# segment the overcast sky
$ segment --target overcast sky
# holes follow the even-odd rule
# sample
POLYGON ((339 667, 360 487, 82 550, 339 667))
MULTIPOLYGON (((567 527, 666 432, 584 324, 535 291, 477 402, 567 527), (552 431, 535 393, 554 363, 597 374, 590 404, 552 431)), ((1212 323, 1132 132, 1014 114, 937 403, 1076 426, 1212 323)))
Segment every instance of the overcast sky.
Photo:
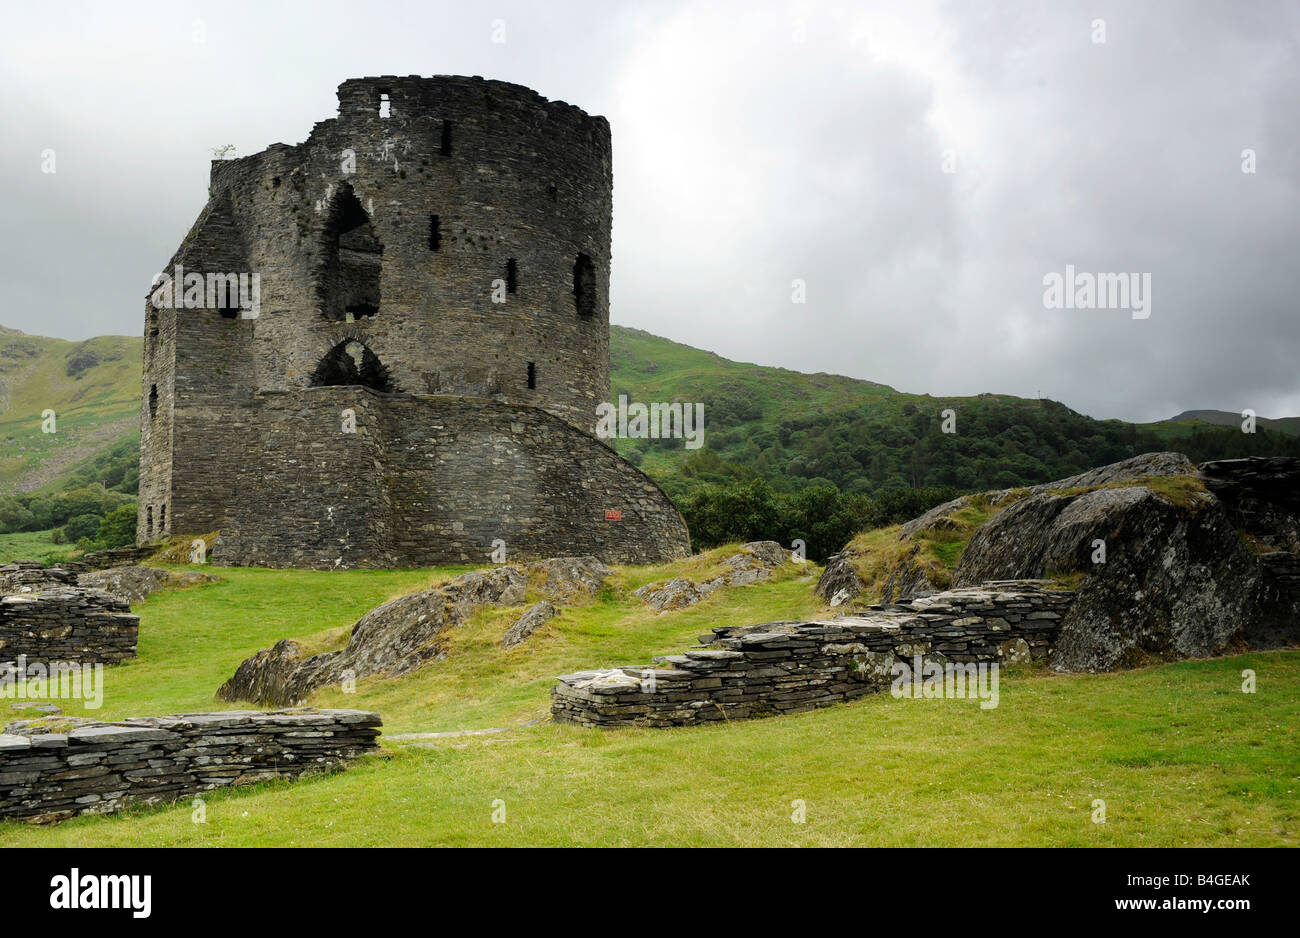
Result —
POLYGON ((1253 409, 1263 416, 1300 415, 1300 4, 1263 2, 897 3, 545 2, 279 3, 9 4, 0 41, 0 168, 8 185, 0 237, 0 270, 7 300, 0 325, 75 339, 106 333, 141 335, 144 293, 204 205, 212 147, 233 143, 239 156, 305 139, 314 123, 336 115, 335 87, 346 78, 386 74, 468 74, 513 81, 610 119, 614 151, 613 320, 740 360, 872 379, 915 393, 1045 395, 1093 416, 1153 420, 1190 408, 1253 409), (1072 265, 1078 272, 1150 274, 1149 319, 1122 309, 1045 309, 1043 277, 1072 265), (42 173, 43 150, 55 150, 57 172, 42 173), (794 280, 806 282, 806 304, 791 302, 794 280), (1246 149, 1255 152, 1255 173, 1242 172, 1246 149), (494 20, 504 22, 505 43, 493 43, 494 20))

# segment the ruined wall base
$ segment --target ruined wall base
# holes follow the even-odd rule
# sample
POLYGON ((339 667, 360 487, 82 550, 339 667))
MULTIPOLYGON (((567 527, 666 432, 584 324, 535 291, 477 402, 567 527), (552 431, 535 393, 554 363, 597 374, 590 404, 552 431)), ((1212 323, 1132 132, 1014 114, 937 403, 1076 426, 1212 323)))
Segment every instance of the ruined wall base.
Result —
POLYGON ((482 399, 382 393, 358 387, 320 387, 303 391, 263 393, 246 442, 247 453, 213 563, 301 568, 406 567, 488 562, 504 555, 507 561, 590 554, 607 563, 660 563, 689 555, 689 537, 678 510, 656 484, 603 443, 541 409, 482 399))
POLYGON ((130 803, 160 804, 205 791, 334 769, 375 748, 381 722, 378 714, 354 710, 288 710, 271 712, 233 711, 84 724, 66 733, 32 732, 28 735, 0 735, 0 815, 44 824, 83 814, 109 814, 130 803))
MULTIPOLYGON (((587 726, 689 726, 707 722, 805 711, 846 701, 888 688, 896 679, 894 664, 931 666, 997 664, 1046 658, 1074 593, 1045 589, 1031 581, 998 583, 939 593, 861 615, 806 622, 782 622, 718 628, 704 648, 654 659, 667 668, 616 668, 563 675, 552 689, 552 719, 587 726)), ((974 696, 974 678, 963 678, 963 696, 974 696)))

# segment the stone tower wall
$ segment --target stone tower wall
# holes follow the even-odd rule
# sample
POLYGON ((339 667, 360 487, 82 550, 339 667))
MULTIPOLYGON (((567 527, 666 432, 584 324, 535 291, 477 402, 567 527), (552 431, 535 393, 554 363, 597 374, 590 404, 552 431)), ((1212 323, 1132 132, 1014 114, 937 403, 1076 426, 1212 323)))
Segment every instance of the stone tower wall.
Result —
POLYGON ((210 201, 168 267, 207 274, 258 274, 260 288, 255 319, 232 309, 147 309, 139 541, 222 529, 224 560, 282 565, 384 564, 483 559, 484 538, 517 536, 531 553, 598 553, 606 560, 676 556, 687 548, 682 519, 659 489, 593 437, 597 406, 609 393, 608 301, 612 179, 609 123, 520 86, 475 78, 380 77, 346 81, 338 88, 339 116, 317 124, 303 145, 276 144, 247 158, 212 162, 210 201), (511 447, 507 470, 492 470, 504 406, 527 431, 511 447), (372 411, 363 433, 341 440, 338 429, 343 398, 372 411), (323 371, 335 358, 383 380, 333 383, 318 386, 323 371), (622 505, 638 520, 606 527, 602 512, 622 505), (438 451, 422 451, 418 463, 410 454, 435 439, 438 451), (493 505, 485 491, 520 500, 493 505), (647 539, 652 529, 666 534, 659 548, 647 539))

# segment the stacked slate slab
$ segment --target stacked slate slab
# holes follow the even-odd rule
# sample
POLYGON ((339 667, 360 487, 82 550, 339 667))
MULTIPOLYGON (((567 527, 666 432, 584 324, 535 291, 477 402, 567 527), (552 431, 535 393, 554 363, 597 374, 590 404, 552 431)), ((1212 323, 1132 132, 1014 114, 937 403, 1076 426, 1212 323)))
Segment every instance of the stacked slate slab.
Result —
POLYGON ((78 581, 77 573, 69 569, 59 568, 47 568, 36 562, 17 562, 0 566, 0 593, 34 592, 57 585, 76 586, 78 581))
POLYGON ((65 733, 43 732, 50 724, 22 727, 24 735, 0 734, 0 818, 21 818, 33 823, 49 823, 77 815, 111 813, 129 803, 158 804, 211 790, 336 769, 376 747, 382 721, 378 714, 363 711, 301 709, 272 711, 234 711, 129 719, 116 723, 68 721, 76 726, 65 733))
POLYGON ((0 661, 14 660, 22 656, 33 661, 66 662, 112 665, 136 656, 139 620, 126 602, 102 591, 57 584, 44 586, 39 592, 19 592, 0 596, 0 661))
POLYGON ((992 581, 979 586, 933 593, 903 603, 870 606, 863 614, 820 620, 717 628, 701 639, 702 648, 653 660, 661 666, 621 667, 563 675, 552 689, 552 716, 556 721, 591 726, 687 726, 705 722, 804 711, 849 700, 889 687, 894 679, 894 663, 901 660, 910 666, 918 657, 930 663, 996 663, 1046 658, 1074 594, 1068 590, 1049 589, 1041 581, 992 581))

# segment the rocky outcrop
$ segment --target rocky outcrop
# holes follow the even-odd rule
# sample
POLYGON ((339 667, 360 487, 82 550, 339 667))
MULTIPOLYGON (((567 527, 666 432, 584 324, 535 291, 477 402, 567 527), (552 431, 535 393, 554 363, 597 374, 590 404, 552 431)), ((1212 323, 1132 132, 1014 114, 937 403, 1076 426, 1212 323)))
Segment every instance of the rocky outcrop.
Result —
POLYGON ((465 620, 476 609, 484 604, 517 605, 524 601, 527 580, 524 571, 511 565, 463 574, 437 588, 403 596, 375 608, 360 619, 352 629, 349 643, 343 650, 303 657, 301 645, 286 639, 242 662, 231 679, 219 688, 216 695, 227 701, 248 700, 267 705, 287 706, 303 701, 318 687, 376 674, 392 677, 411 672, 443 654, 443 632, 465 620))
POLYGON ((1210 656, 1248 647, 1271 614, 1264 604, 1262 568, 1230 521, 1224 506, 1207 493, 1192 507, 1180 506, 1142 485, 1065 496, 1035 495, 1004 510, 975 532, 954 573, 955 585, 973 584, 994 576, 1041 576, 1045 573, 1083 573, 1073 606, 1062 627, 1052 661, 1053 668, 1070 671, 1095 671, 1140 665, 1150 661, 1210 656))
POLYGON ((837 607, 856 598, 863 593, 864 585, 852 563, 853 551, 846 549, 829 558, 815 588, 815 593, 832 607, 837 607))
POLYGON ((975 495, 966 495, 937 506, 915 519, 904 524, 900 532, 900 539, 909 538, 926 531, 933 531, 947 523, 953 513, 970 505, 979 496, 991 507, 1000 508, 1022 496, 1071 489, 1081 489, 1134 482, 1140 479, 1191 474, 1197 469, 1186 456, 1180 453, 1164 452, 1140 455, 1066 478, 1025 488, 995 490, 975 495))
POLYGON ((394 677, 407 674, 445 655, 445 631, 461 624, 483 605, 518 606, 524 602, 529 586, 551 599, 575 601, 596 594, 612 571, 593 557, 550 559, 520 566, 505 565, 462 575, 432 589, 402 596, 370 611, 353 626, 347 647, 341 650, 305 657, 300 643, 285 639, 245 660, 216 694, 225 701, 246 700, 268 705, 287 706, 303 701, 317 688, 371 675, 394 677))
POLYGON ((546 601, 541 601, 529 608, 524 614, 506 633, 500 641, 501 646, 505 648, 511 648, 521 643, 533 634, 536 630, 556 615, 558 611, 552 604, 546 601))
POLYGON ((166 570, 161 568, 138 566, 127 566, 83 573, 78 577, 78 585, 102 590, 129 603, 141 601, 161 588, 183 588, 221 582, 221 578, 215 575, 193 571, 166 570))
POLYGON ((634 591, 633 595, 660 613, 678 610, 698 603, 723 587, 748 585, 767 579, 789 559, 785 550, 780 544, 772 541, 743 543, 739 552, 724 559, 721 564, 727 568, 726 572, 702 582, 697 582, 685 577, 677 577, 664 582, 648 584, 634 591))
POLYGON ((569 603, 581 601, 596 596, 614 570, 593 556, 556 558, 528 563, 525 568, 529 584, 549 599, 569 603))
MULTIPOLYGON (((951 575, 953 587, 973 586, 990 580, 1062 577, 1078 582, 1076 598, 1061 627, 1051 659, 1053 668, 1070 671, 1103 671, 1156 661, 1209 656, 1300 641, 1300 610, 1293 585, 1300 581, 1300 516, 1296 510, 1300 480, 1300 459, 1219 460, 1196 469, 1180 454, 1150 454, 1027 490, 985 493, 981 498, 995 513, 972 532, 951 575)), ((930 530, 977 497, 969 496, 936 508, 902 528, 902 538, 930 530)), ((823 576, 827 591, 851 592, 852 557, 838 556, 823 576)))

